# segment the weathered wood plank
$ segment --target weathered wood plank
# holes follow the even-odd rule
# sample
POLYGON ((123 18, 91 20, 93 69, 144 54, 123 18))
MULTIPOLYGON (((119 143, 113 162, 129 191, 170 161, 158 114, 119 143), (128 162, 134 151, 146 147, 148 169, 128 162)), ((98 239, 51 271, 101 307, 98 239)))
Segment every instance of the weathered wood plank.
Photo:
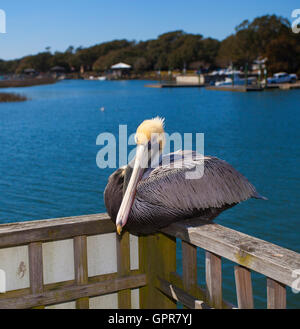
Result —
MULTIPOLYGON (((182 290, 183 290, 183 280, 181 276, 177 273, 176 272, 172 272, 170 275, 170 283, 175 286, 182 290)), ((194 297, 195 297, 199 300, 204 301, 204 303, 208 305, 208 302, 206 294, 206 289, 203 288, 198 285, 197 284, 194 297)), ((227 309, 233 309, 237 308, 236 306, 229 302, 225 300, 223 300, 222 308, 227 309)))
POLYGON ((175 223, 164 229, 162 231, 170 235, 181 239, 201 248, 226 258, 243 266, 260 273, 277 281, 281 282, 286 285, 291 286, 294 279, 292 276, 293 271, 300 268, 300 254, 295 252, 245 234, 219 225, 212 222, 202 221, 197 218, 192 220, 187 220, 175 223))
MULTIPOLYGON (((221 226, 213 223, 209 223, 193 219, 173 224, 162 231, 171 236, 180 238, 187 242, 231 260, 245 267, 263 274, 276 281, 281 282, 287 286, 291 286, 294 279, 291 274, 295 269, 300 268, 300 254, 233 230, 221 226)), ((106 214, 93 215, 19 223, 0 225, 0 248, 28 244, 32 242, 51 241, 65 239, 77 236, 82 234, 87 235, 110 233, 115 231, 115 227, 106 214)), ((151 243, 146 245, 151 248, 151 243)), ((4 300, 1 295, 0 300, 4 300)))
POLYGON ((244 267, 240 266, 235 266, 234 271, 235 275, 236 289, 238 304, 238 308, 243 309, 253 309, 254 307, 253 294, 251 276, 251 271, 244 267))
POLYGON ((164 279, 158 278, 158 282, 157 286, 162 292, 178 302, 182 303, 185 307, 192 309, 206 309, 210 308, 209 306, 205 304, 205 302, 194 297, 183 290, 177 287, 164 279))
POLYGON ((184 290, 188 293, 192 295, 193 295, 197 286, 197 248, 194 246, 184 241, 182 241, 182 262, 183 276, 183 280, 184 290))
MULTIPOLYGON (((292 272, 296 269, 300 268, 300 254, 295 252, 222 226, 209 222, 193 219, 175 223, 162 231, 169 235, 177 237, 199 247, 217 254, 241 265, 263 274, 290 287, 293 281, 292 272)), ((28 244, 31 242, 47 241, 51 241, 70 238, 80 235, 91 235, 115 232, 115 226, 106 214, 91 215, 63 218, 35 221, 18 223, 0 224, 0 248, 28 244)))
POLYGON ((118 278, 111 280, 107 280, 102 282, 86 284, 87 285, 68 285, 61 288, 45 291, 39 294, 30 294, 28 295, 10 298, 0 298, 0 309, 18 309, 29 308, 40 305, 48 305, 61 303, 74 300, 85 297, 99 296, 116 292, 120 290, 137 288, 146 285, 146 274, 140 274, 138 275, 132 275, 128 277, 118 278))
POLYGON ((206 251, 206 279, 207 297, 209 305, 215 308, 222 308, 222 268, 221 257, 210 252, 206 251))
MULTIPOLYGON (((43 292, 43 264, 42 243, 40 242, 36 242, 34 243, 30 243, 28 247, 29 265, 29 272, 30 288, 31 294, 39 294, 43 292)), ((37 308, 44 308, 44 306, 41 306, 37 308)))
MULTIPOLYGON (((77 285, 83 285, 88 283, 88 274, 87 251, 87 237, 85 236, 76 236, 78 237, 74 237, 73 241, 74 249, 74 265, 75 281, 77 285)), ((84 298, 77 299, 76 302, 76 308, 79 309, 88 309, 89 307, 89 298, 87 297, 82 297, 84 298)))
POLYGON ((140 289, 140 308, 145 309, 169 309, 176 308, 176 302, 161 292, 156 285, 158 276, 170 282, 170 273, 176 271, 176 239, 167 236, 161 233, 153 235, 139 237, 139 267, 141 272, 147 274, 147 286, 140 289))
MULTIPOLYGON (((62 281, 48 284, 44 284, 43 289, 45 291, 51 291, 66 287, 74 286, 76 285, 75 280, 69 280, 67 281, 62 281)), ((31 292, 30 288, 24 288, 22 289, 12 290, 8 291, 5 293, 0 294, 0 300, 2 299, 20 297, 31 294, 31 292)), ((118 278, 118 273, 111 273, 107 274, 103 274, 95 276, 89 277, 88 279, 88 283, 97 283, 112 280, 118 278)), ((130 272, 130 276, 133 276, 141 274, 139 270, 133 270, 130 272)))
POLYGON ((285 309, 286 307, 286 289, 285 285, 281 284, 282 283, 276 281, 269 278, 267 278, 267 305, 268 309, 285 309))
POLYGON ((92 215, 88 215, 53 219, 5 224, 0 224, 0 248, 29 244, 31 242, 39 242, 52 241, 66 239, 81 235, 95 235, 115 232, 115 226, 112 222, 107 214, 96 214, 92 215))
MULTIPOLYGON (((184 291, 193 296, 195 296, 195 292, 197 285, 197 248, 194 246, 184 241, 182 241, 182 261, 183 281, 184 291)), ((196 304, 201 308, 201 304, 196 304)))
MULTIPOLYGON (((129 275, 130 271, 130 236, 128 232, 124 232, 121 236, 117 235, 116 237, 117 249, 117 265, 118 273, 119 277, 123 277, 129 275)), ((118 305, 119 309, 130 309, 131 307, 131 291, 130 289, 126 289, 118 292, 118 305)))

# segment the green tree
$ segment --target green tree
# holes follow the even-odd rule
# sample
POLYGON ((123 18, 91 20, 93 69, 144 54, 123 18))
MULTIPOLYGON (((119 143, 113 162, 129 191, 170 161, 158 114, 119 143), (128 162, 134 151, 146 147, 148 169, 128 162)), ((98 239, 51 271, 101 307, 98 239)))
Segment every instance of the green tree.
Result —
POLYGON ((243 66, 247 63, 251 64, 258 57, 268 57, 268 68, 271 73, 277 71, 281 68, 287 71, 296 70, 300 70, 299 53, 299 36, 296 37, 291 31, 289 21, 282 17, 274 15, 266 15, 256 18, 251 22, 246 20, 236 27, 236 33, 228 37, 221 43, 217 58, 217 63, 221 66, 225 66, 231 63, 231 62, 238 66, 243 66))

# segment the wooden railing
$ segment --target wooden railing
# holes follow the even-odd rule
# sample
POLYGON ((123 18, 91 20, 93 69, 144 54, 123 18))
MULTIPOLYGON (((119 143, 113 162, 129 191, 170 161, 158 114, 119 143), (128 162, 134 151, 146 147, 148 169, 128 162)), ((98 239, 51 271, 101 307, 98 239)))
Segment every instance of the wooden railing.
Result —
POLYGON ((183 278, 181 278, 175 273, 171 275, 171 280, 167 282, 161 280, 158 287, 169 296, 177 289, 176 299, 189 307, 199 308, 200 303, 203 307, 223 308, 234 307, 222 299, 222 270, 221 265, 222 257, 236 263, 235 270, 236 294, 239 308, 250 309, 254 307, 251 277, 251 270, 261 273, 267 277, 267 307, 271 309, 286 308, 286 286, 291 287, 294 280, 293 271, 300 268, 300 254, 273 244, 211 222, 195 220, 184 221, 173 224, 163 231, 171 237, 182 239, 183 278), (197 284, 197 265, 196 246, 206 250, 206 289, 201 289, 197 284))
MULTIPOLYGON (((0 251, 20 246, 28 246, 29 277, 30 287, 19 289, 12 289, 0 295, 0 308, 38 308, 70 301, 76 301, 76 308, 89 308, 89 298, 118 292, 118 308, 131 308, 131 290, 139 287, 139 308, 176 308, 179 302, 188 308, 234 308, 232 304, 223 300, 222 293, 222 257, 235 262, 235 277, 238 308, 254 308, 251 275, 251 270, 261 273, 267 277, 267 308, 286 308, 286 286, 291 286, 294 279, 292 275, 293 270, 300 268, 300 254, 222 226, 197 220, 187 220, 173 224, 155 235, 138 237, 139 269, 132 270, 130 264, 130 237, 128 233, 123 234, 121 239, 116 237, 116 252, 117 272, 92 276, 88 275, 88 257, 87 238, 96 235, 103 235, 115 232, 115 227, 106 214, 83 216, 0 225, 0 251), (43 247, 46 242, 73 239, 74 279, 44 284, 43 272, 43 247), (206 250, 206 287, 199 287, 197 277, 197 247, 206 250), (176 271, 176 238, 182 240, 182 277, 176 271)), ((99 253, 106 253, 109 258, 109 251, 99 249, 99 253)))
MULTIPOLYGON (((87 236, 102 235, 115 232, 115 227, 106 214, 83 216, 27 222, 0 225, 0 248, 5 248, 21 246, 28 246, 30 288, 12 290, 0 295, 0 309, 11 308, 31 308, 35 307, 42 308, 47 305, 63 303, 76 300, 76 308, 89 308, 89 297, 105 295, 118 292, 119 308, 130 308, 131 302, 130 289, 138 288, 146 285, 146 275, 137 270, 131 271, 129 267, 129 234, 124 234, 122 239, 117 238, 117 250, 118 272, 100 275, 92 277, 88 276, 87 251, 87 236), (46 242, 70 239, 73 238, 74 272, 75 276, 74 280, 47 284, 43 284, 43 246, 46 242)), ((111 257, 109 251, 99 250, 99 253, 107 252, 107 257, 111 257)), ((61 249, 61 253, 67 252, 61 249)))

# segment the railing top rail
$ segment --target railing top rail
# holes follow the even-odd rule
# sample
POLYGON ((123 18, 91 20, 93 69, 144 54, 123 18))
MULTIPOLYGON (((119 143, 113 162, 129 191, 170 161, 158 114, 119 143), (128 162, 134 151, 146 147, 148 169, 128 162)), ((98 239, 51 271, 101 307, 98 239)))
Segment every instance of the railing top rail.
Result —
POLYGON ((32 242, 42 241, 42 242, 59 240, 72 238, 72 237, 80 235, 92 235, 110 233, 115 232, 115 226, 110 219, 108 215, 105 213, 103 214, 97 214, 51 219, 21 222, 5 224, 0 224, 0 248, 22 245, 32 242))
MULTIPOLYGON (((161 231, 164 233, 179 238, 196 246, 216 254, 289 286, 294 282, 293 271, 300 268, 300 254, 265 241, 211 222, 201 221, 198 219, 192 219, 175 223, 161 231)), ((0 224, 0 248, 23 245, 38 241, 45 242, 72 238, 79 235, 92 235, 110 233, 115 232, 115 227, 107 214, 97 214, 51 219, 5 224, 0 224)))
POLYGON ((161 231, 167 234, 179 238, 196 246, 228 259, 249 269, 253 270, 282 283, 291 287, 294 280, 293 271, 300 268, 300 254, 291 250, 287 249, 265 241, 211 222, 201 221, 198 219, 192 219, 175 223, 161 231))

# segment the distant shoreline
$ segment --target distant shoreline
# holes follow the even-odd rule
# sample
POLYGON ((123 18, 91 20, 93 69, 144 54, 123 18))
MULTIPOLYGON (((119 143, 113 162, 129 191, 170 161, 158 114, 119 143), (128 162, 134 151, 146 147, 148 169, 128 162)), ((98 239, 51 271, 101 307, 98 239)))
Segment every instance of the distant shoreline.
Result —
POLYGON ((22 87, 26 87, 38 85, 51 84, 57 82, 57 80, 51 77, 47 77, 43 78, 34 78, 19 80, 4 80, 0 81, 0 88, 7 88, 22 87))

